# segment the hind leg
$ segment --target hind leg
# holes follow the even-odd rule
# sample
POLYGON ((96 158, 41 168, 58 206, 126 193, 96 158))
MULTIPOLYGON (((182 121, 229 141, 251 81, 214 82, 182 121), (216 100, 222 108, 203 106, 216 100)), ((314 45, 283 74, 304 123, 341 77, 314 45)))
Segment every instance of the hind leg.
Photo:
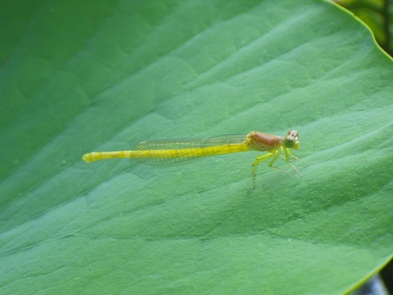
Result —
POLYGON ((248 191, 250 192, 254 190, 256 186, 256 171, 257 165, 261 164, 260 163, 272 158, 270 162, 269 161, 269 166, 272 167, 273 163, 276 161, 280 154, 280 151, 275 151, 268 154, 259 156, 256 158, 252 165, 252 175, 253 185, 251 189, 248 191))

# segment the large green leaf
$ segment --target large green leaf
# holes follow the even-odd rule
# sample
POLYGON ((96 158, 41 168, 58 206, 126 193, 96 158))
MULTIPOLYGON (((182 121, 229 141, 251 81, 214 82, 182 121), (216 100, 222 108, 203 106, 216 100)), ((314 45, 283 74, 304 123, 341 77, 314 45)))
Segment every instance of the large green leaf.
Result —
POLYGON ((0 85, 1 223, 0 290, 2 294, 233 294, 339 294, 355 288, 385 264, 392 255, 393 233, 392 171, 393 153, 392 61, 377 47, 365 26, 333 4, 319 1, 142 1, 34 1, 21 3, 7 0, 0 2, 0 85), (251 164, 258 153, 244 153, 202 159, 185 165, 163 168, 132 164, 127 160, 109 160, 86 164, 80 159, 84 152, 129 149, 140 140, 156 138, 205 137, 226 134, 245 134, 253 130, 283 135, 290 129, 300 129, 301 149, 294 154, 308 163, 297 163, 301 176, 293 172, 281 158, 279 166, 291 173, 269 169, 266 163, 261 164, 257 178, 257 189, 249 195, 251 164))

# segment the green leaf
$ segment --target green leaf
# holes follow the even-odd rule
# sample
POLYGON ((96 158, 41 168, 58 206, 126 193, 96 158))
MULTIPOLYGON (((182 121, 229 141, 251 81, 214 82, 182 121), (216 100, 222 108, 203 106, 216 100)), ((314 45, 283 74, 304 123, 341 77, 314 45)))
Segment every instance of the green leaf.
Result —
POLYGON ((349 14, 332 4, 320 1, 174 1, 36 1, 21 3, 9 0, 0 2, 0 95, 1 99, 0 116, 0 213, 1 221, 0 290, 2 294, 343 294, 357 287, 386 263, 392 255, 393 231, 392 165, 393 126, 392 85, 393 68, 391 59, 376 46, 369 31, 349 14), (299 130, 301 146, 294 154, 308 163, 295 162, 302 175, 296 175, 281 158, 277 166, 289 172, 271 169, 263 162, 259 167, 256 190, 249 195, 251 165, 258 153, 244 153, 207 158, 185 165, 161 168, 134 164, 124 159, 102 161, 86 164, 80 158, 89 151, 126 150, 144 139, 206 137, 228 134, 246 134, 252 130, 282 135, 291 129, 299 130))

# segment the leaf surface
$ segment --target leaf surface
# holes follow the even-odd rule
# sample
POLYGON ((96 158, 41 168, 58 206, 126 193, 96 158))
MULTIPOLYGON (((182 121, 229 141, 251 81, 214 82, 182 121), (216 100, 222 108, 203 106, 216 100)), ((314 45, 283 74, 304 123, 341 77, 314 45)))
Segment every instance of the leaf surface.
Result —
POLYGON ((1 294, 338 294, 355 288, 385 264, 392 255, 393 231, 392 166, 393 125, 392 116, 392 61, 376 45, 366 27, 333 4, 319 1, 174 1, 159 1, 70 1, 64 2, 36 1, 21 5, 13 1, 0 1, 1 48, 0 53, 0 155, 0 244, 1 294), (256 191, 249 195, 251 164, 259 154, 252 152, 206 158, 186 165, 160 168, 134 164, 127 160, 109 160, 86 164, 80 160, 85 152, 129 149, 142 140, 217 136, 227 134, 246 134, 252 130, 281 135, 292 129, 300 130, 300 149, 293 153, 307 163, 294 163, 302 175, 296 175, 281 158, 277 166, 289 172, 271 169, 264 162, 259 166, 256 191))

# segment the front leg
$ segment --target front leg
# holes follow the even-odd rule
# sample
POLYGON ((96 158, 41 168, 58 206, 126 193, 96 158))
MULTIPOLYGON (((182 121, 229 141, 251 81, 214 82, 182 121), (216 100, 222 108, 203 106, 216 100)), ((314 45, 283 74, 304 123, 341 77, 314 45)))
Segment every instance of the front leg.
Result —
POLYGON ((293 169, 298 173, 301 175, 300 171, 291 163, 290 164, 289 156, 301 162, 304 162, 297 157, 291 154, 289 149, 287 148, 285 148, 285 158, 288 163, 292 168, 293 169))

